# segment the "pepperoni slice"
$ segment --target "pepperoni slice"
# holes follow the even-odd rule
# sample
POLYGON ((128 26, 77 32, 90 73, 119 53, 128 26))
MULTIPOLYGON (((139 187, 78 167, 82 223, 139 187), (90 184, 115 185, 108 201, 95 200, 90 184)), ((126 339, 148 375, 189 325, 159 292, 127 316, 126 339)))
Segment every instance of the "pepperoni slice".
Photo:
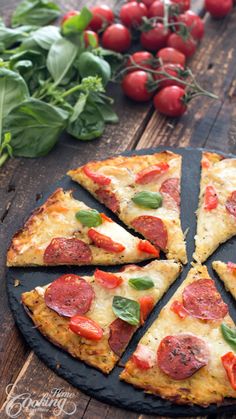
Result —
POLYGON ((156 362, 156 358, 155 354, 151 349, 144 345, 139 343, 137 347, 137 348, 132 356, 132 360, 139 369, 144 370, 150 369, 150 368, 154 366, 156 362))
POLYGON ((110 328, 109 345, 112 350, 116 355, 121 356, 133 335, 136 329, 136 327, 131 325, 124 321, 118 318, 112 322, 109 327, 110 328))
POLYGON ((88 244, 87 244, 81 240, 74 238, 54 238, 47 247, 44 253, 44 263, 49 265, 52 264, 77 264, 75 265, 84 264, 89 264, 92 260, 92 254, 88 244))
POLYGON ((166 374, 173 379, 178 380, 183 380, 190 377, 208 363, 210 354, 206 343, 201 339, 191 334, 178 334, 180 335, 167 336, 162 340, 158 348, 157 355, 157 360, 159 368, 166 374))
POLYGON ((111 211, 115 212, 119 211, 119 202, 116 197, 115 193, 107 189, 100 188, 95 191, 95 192, 101 202, 107 206, 111 211))
POLYGON ((231 195, 228 198, 226 202, 226 209, 229 213, 235 217, 236 217, 236 191, 233 191, 231 195))
POLYGON ((152 216, 140 216, 136 218, 131 223, 134 228, 146 238, 152 242, 155 246, 164 250, 165 250, 167 246, 168 236, 167 230, 163 222, 160 218, 152 216))
POLYGON ((76 275, 72 274, 65 274, 60 277, 53 282, 46 290, 45 295, 45 302, 47 306, 51 309, 55 311, 59 314, 66 317, 71 317, 77 314, 84 314, 88 312, 91 306, 94 296, 94 292, 92 286, 88 283, 82 278, 76 275))
POLYGON ((135 182, 142 185, 147 184, 153 181, 158 177, 164 173, 169 169, 169 167, 168 163, 164 162, 160 162, 159 164, 153 165, 146 168, 136 174, 135 178, 135 182))
POLYGON ((218 207, 218 196, 216 191, 214 187, 210 185, 209 184, 206 188, 205 192, 204 201, 204 209, 210 211, 218 207))
POLYGON ((122 284, 123 280, 121 277, 114 274, 97 269, 96 270, 94 273, 95 281, 103 287, 108 289, 112 289, 116 288, 122 284))
POLYGON ((88 166, 83 166, 83 171, 86 175, 88 177, 94 182, 102 186, 103 186, 107 185, 111 183, 111 179, 104 175, 100 173, 92 171, 88 166))
POLYGON ((115 242, 109 237, 100 233, 93 229, 89 229, 88 231, 88 235, 89 237, 95 245, 96 246, 105 250, 109 252, 115 253, 119 253, 125 250, 125 248, 122 244, 115 242))
POLYGON ((213 280, 209 279, 199 279, 186 287, 183 292, 183 303, 184 307, 191 316, 204 320, 218 320, 224 318, 228 312, 228 308, 227 304, 225 304, 216 288, 213 280))
POLYGON ((179 178, 169 178, 163 182, 160 188, 160 192, 163 193, 167 194, 172 197, 178 206, 180 206, 180 183, 179 178))

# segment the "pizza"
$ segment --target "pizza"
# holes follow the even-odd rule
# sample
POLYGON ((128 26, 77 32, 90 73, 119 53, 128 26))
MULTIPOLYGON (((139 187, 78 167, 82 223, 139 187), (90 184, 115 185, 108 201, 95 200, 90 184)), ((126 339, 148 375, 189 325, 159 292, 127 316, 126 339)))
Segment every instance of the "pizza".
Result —
POLYGON ((204 262, 218 247, 222 243, 226 241, 236 234, 236 158, 225 158, 215 153, 204 152, 202 156, 202 171, 200 189, 199 207, 197 213, 197 233, 195 237, 195 242, 196 246, 193 256, 196 261, 200 263, 204 262))
POLYGON ((83 166, 68 172, 69 176, 84 187, 97 199, 117 215, 126 225, 142 235, 157 248, 165 252, 168 259, 174 259, 186 264, 187 260, 185 241, 180 222, 180 190, 182 157, 169 151, 148 155, 120 156, 101 161, 92 161, 83 166))
POLYGON ((33 291, 22 293, 22 303, 39 331, 48 339, 68 352, 73 356, 102 371, 107 374, 111 371, 121 356, 136 330, 142 325, 155 305, 179 275, 181 271, 181 264, 175 261, 160 261, 156 260, 143 267, 128 265, 115 274, 96 269, 93 276, 81 276, 70 274, 63 275, 45 287, 36 287, 33 291))
POLYGON ((222 324, 231 331, 234 324, 228 313, 228 308, 216 288, 214 280, 211 279, 205 266, 197 265, 189 271, 187 277, 167 304, 161 311, 158 317, 140 341, 135 351, 127 363, 120 377, 123 380, 150 393, 156 394, 178 404, 197 404, 205 407, 212 403, 220 403, 227 397, 236 398, 236 355, 222 333, 222 324))
POLYGON ((212 266, 215 271, 223 282, 227 290, 231 293, 235 300, 236 298, 236 264, 232 262, 225 263, 220 261, 213 261, 212 266))
POLYGON ((128 263, 134 263, 156 257, 158 256, 158 252, 154 246, 146 240, 141 240, 131 234, 104 214, 101 214, 85 205, 84 203, 73 198, 71 191, 63 191, 63 189, 57 189, 46 201, 43 205, 35 210, 21 230, 16 233, 12 240, 7 255, 7 266, 68 265, 110 265, 128 263))

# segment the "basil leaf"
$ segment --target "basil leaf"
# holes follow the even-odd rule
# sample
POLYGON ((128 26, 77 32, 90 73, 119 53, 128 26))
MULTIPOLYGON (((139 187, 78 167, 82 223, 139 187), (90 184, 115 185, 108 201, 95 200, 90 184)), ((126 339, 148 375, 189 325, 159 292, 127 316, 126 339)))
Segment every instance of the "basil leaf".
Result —
POLYGON ((142 191, 140 192, 135 194, 133 198, 132 199, 133 202, 137 205, 144 208, 149 208, 156 209, 162 206, 162 197, 160 193, 158 192, 154 192, 142 191))
POLYGON ((108 123, 118 123, 119 119, 117 114, 115 113, 110 105, 106 103, 101 103, 98 105, 101 113, 105 122, 108 123))
POLYGON ((79 32, 83 32, 88 26, 93 16, 89 9, 85 7, 83 7, 79 14, 71 17, 64 22, 62 26, 62 34, 66 36, 74 34, 78 34, 79 32))
POLYGON ((59 28, 51 25, 40 28, 32 33, 31 38, 35 41, 37 45, 46 50, 49 50, 52 44, 62 38, 60 34, 59 28))
POLYGON ((47 67, 54 81, 54 85, 59 85, 64 78, 67 74, 73 64, 78 52, 78 46, 77 46, 71 42, 64 38, 62 38, 53 43, 49 51, 47 59, 47 67))
POLYGON ((10 69, 12 69, 14 70, 16 65, 19 61, 23 61, 28 60, 26 61, 31 61, 32 65, 33 65, 35 70, 41 69, 45 67, 45 57, 40 53, 36 51, 32 50, 27 50, 29 51, 23 51, 13 55, 12 56, 10 59, 10 69))
POLYGON ((152 279, 151 278, 146 276, 147 277, 144 277, 130 278, 128 282, 131 287, 137 290, 146 290, 151 288, 154 287, 154 283, 152 279))
POLYGON ((135 326, 139 324, 140 320, 140 307, 139 303, 133 300, 126 298, 118 296, 114 296, 112 306, 113 311, 115 315, 124 321, 130 324, 135 326))
POLYGON ((76 213, 76 217, 84 226, 91 227, 96 227, 102 224, 102 218, 98 211, 94 210, 81 210, 76 213))
POLYGON ((224 338, 227 343, 231 346, 234 351, 236 351, 236 328, 231 328, 224 323, 222 323, 221 326, 221 331, 224 338))
POLYGON ((31 26, 22 26, 18 28, 14 28, 16 29, 6 27, 3 25, 0 26, 0 42, 4 44, 6 50, 7 49, 11 47, 15 44, 21 42, 28 37, 28 33, 32 30, 35 29, 31 26))
POLYGON ((13 13, 11 22, 13 27, 14 27, 26 24, 42 26, 56 19, 61 14, 61 10, 58 5, 51 1, 47 0, 23 0, 18 6, 13 13))
POLYGON ((27 86, 24 80, 18 73, 2 68, 0 68, 0 121, 8 115, 14 107, 22 102, 29 97, 29 94, 27 86))
POLYGON ((83 105, 83 110, 78 117, 74 122, 70 121, 67 127, 67 132, 76 138, 80 140, 91 140, 100 136, 101 136, 104 131, 105 127, 105 123, 102 115, 96 105, 92 102, 87 101, 86 103, 81 102, 81 108, 83 105))
POLYGON ((10 131, 12 136, 11 145, 13 149, 13 155, 23 157, 37 157, 46 155, 54 146, 65 126, 68 118, 68 113, 61 109, 36 99, 29 99, 11 110, 9 115, 4 119, 4 127, 5 131, 10 131))

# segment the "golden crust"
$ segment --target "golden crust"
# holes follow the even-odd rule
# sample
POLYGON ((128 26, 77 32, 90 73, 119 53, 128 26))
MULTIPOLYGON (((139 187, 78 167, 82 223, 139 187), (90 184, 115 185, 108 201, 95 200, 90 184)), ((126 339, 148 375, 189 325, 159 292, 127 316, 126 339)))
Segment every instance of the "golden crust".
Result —
MULTIPOLYGON (((145 390, 146 392, 155 394, 179 404, 195 404, 206 406, 212 403, 222 403, 225 397, 229 397, 236 398, 236 392, 232 389, 220 359, 223 354, 231 350, 221 335, 220 327, 221 321, 203 321, 189 316, 185 319, 180 319, 179 316, 170 310, 170 306, 174 300, 182 301, 182 291, 188 284, 198 279, 210 277, 206 267, 198 265, 191 269, 186 279, 181 285, 169 302, 162 310, 159 316, 141 340, 140 343, 149 347, 156 353, 158 347, 161 340, 168 335, 174 335, 180 333, 191 333, 205 340, 208 345, 210 352, 210 359, 209 364, 198 371, 191 377, 187 379, 178 381, 172 379, 160 370, 156 363, 150 370, 141 370, 137 368, 131 358, 126 365, 124 370, 119 377, 127 382, 145 390)), ((223 321, 230 326, 235 325, 228 314, 223 321)))
POLYGON ((193 257, 198 263, 202 263, 223 243, 232 237, 236 234, 236 228, 235 217, 230 214, 226 211, 225 204, 227 199, 234 190, 236 190, 236 159, 231 158, 227 159, 222 156, 215 153, 204 152, 202 156, 202 170, 200 186, 199 204, 197 212, 197 216, 198 220, 197 225, 197 233, 195 237, 195 250, 193 257), (205 190, 208 185, 214 186, 218 196, 219 202, 217 208, 207 212, 204 208, 204 202, 205 190))
MULTIPOLYGON (((126 263, 133 263, 152 258, 152 256, 140 251, 135 247, 134 251, 116 253, 111 253, 95 246, 91 243, 87 235, 88 228, 82 228, 75 216, 76 212, 82 209, 89 209, 84 203, 76 200, 72 196, 72 191, 68 191, 64 192, 60 187, 47 199, 45 203, 34 211, 23 227, 14 235, 7 253, 7 266, 28 266, 45 265, 43 257, 46 248, 53 238, 60 237, 70 238, 73 237, 79 238, 89 245, 92 253, 92 260, 91 264, 110 265, 126 263)), ((132 237, 133 243, 138 243, 139 239, 130 234, 129 237, 132 237)), ((129 234, 122 228, 122 234, 129 234)))
POLYGON ((236 275, 234 271, 228 268, 226 263, 219 261, 213 261, 212 266, 215 271, 223 282, 227 290, 231 293, 235 300, 236 298, 236 275))
MULTIPOLYGON (((182 156, 169 151, 165 151, 150 155, 119 156, 107 159, 103 161, 92 161, 86 164, 91 170, 106 174, 111 177, 111 183, 108 188, 115 193, 120 204, 120 208, 116 213, 121 220, 130 228, 132 228, 131 223, 138 209, 132 203, 131 198, 134 193, 134 175, 149 166, 162 162, 167 162, 173 166, 167 173, 165 177, 176 177, 181 178, 181 168, 182 156)), ((160 210, 156 210, 155 214, 163 220, 168 232, 168 240, 166 252, 168 259, 175 259, 180 261, 185 264, 187 260, 185 241, 181 226, 179 211, 175 209, 175 211, 169 211, 165 214, 160 210)), ((101 201, 96 192, 98 187, 83 171, 84 165, 74 170, 70 170, 68 174, 72 179, 80 184, 85 188, 97 199, 101 201)), ((158 181, 152 185, 146 185, 148 190, 158 191, 158 181)), ((140 215, 148 214, 153 215, 150 210, 145 209, 140 215)), ((141 185, 141 190, 144 190, 144 185, 141 185)), ((161 177, 162 181, 167 178, 161 177)))

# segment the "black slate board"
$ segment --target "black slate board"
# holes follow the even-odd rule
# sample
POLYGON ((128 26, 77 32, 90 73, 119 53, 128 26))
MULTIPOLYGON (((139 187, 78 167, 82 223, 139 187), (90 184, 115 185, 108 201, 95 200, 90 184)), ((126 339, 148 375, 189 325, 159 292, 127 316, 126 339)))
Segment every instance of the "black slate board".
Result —
MULTIPOLYGON (((110 375, 106 376, 102 373, 73 358, 62 350, 50 343, 33 327, 30 319, 26 314, 20 302, 21 293, 30 290, 39 285, 44 285, 51 282, 63 273, 76 273, 82 276, 93 274, 94 267, 59 267, 55 268, 12 268, 8 270, 7 279, 9 302, 16 322, 27 342, 37 355, 53 370, 73 385, 92 397, 106 403, 118 406, 122 408, 143 413, 165 416, 198 416, 223 413, 228 414, 235 414, 236 407, 233 401, 229 400, 219 407, 215 405, 205 408, 194 406, 185 406, 175 405, 158 397, 151 396, 119 380, 118 376, 122 370, 122 366, 117 366, 110 375), (20 285, 15 288, 14 283, 15 278, 20 280, 20 285)), ((124 365, 136 346, 141 337, 157 316, 160 310, 168 301, 185 277, 190 268, 191 256, 194 250, 194 238, 196 226, 195 214, 198 204, 201 150, 188 148, 184 149, 167 147, 157 147, 159 148, 125 152, 124 155, 143 154, 150 154, 168 149, 183 155, 182 194, 182 203, 181 214, 183 231, 189 229, 187 236, 187 245, 189 264, 185 266, 181 275, 154 309, 145 326, 136 333, 121 360, 120 364, 124 365)), ((216 280, 217 286, 230 308, 230 313, 236 322, 236 305, 232 298, 225 290, 221 282, 212 271, 211 264, 213 260, 235 261, 236 238, 233 238, 219 248, 208 260, 206 264, 210 273, 216 280)), ((58 186, 66 190, 73 189, 74 197, 83 201, 90 206, 106 213, 116 221, 122 224, 109 210, 105 210, 88 192, 65 176, 57 183, 51 186, 39 201, 37 206, 41 205, 58 186)), ((24 220, 17 220, 17 225, 13 226, 15 231, 21 227, 24 220)), ((118 267, 108 268, 104 266, 104 270, 115 271, 118 267)))

